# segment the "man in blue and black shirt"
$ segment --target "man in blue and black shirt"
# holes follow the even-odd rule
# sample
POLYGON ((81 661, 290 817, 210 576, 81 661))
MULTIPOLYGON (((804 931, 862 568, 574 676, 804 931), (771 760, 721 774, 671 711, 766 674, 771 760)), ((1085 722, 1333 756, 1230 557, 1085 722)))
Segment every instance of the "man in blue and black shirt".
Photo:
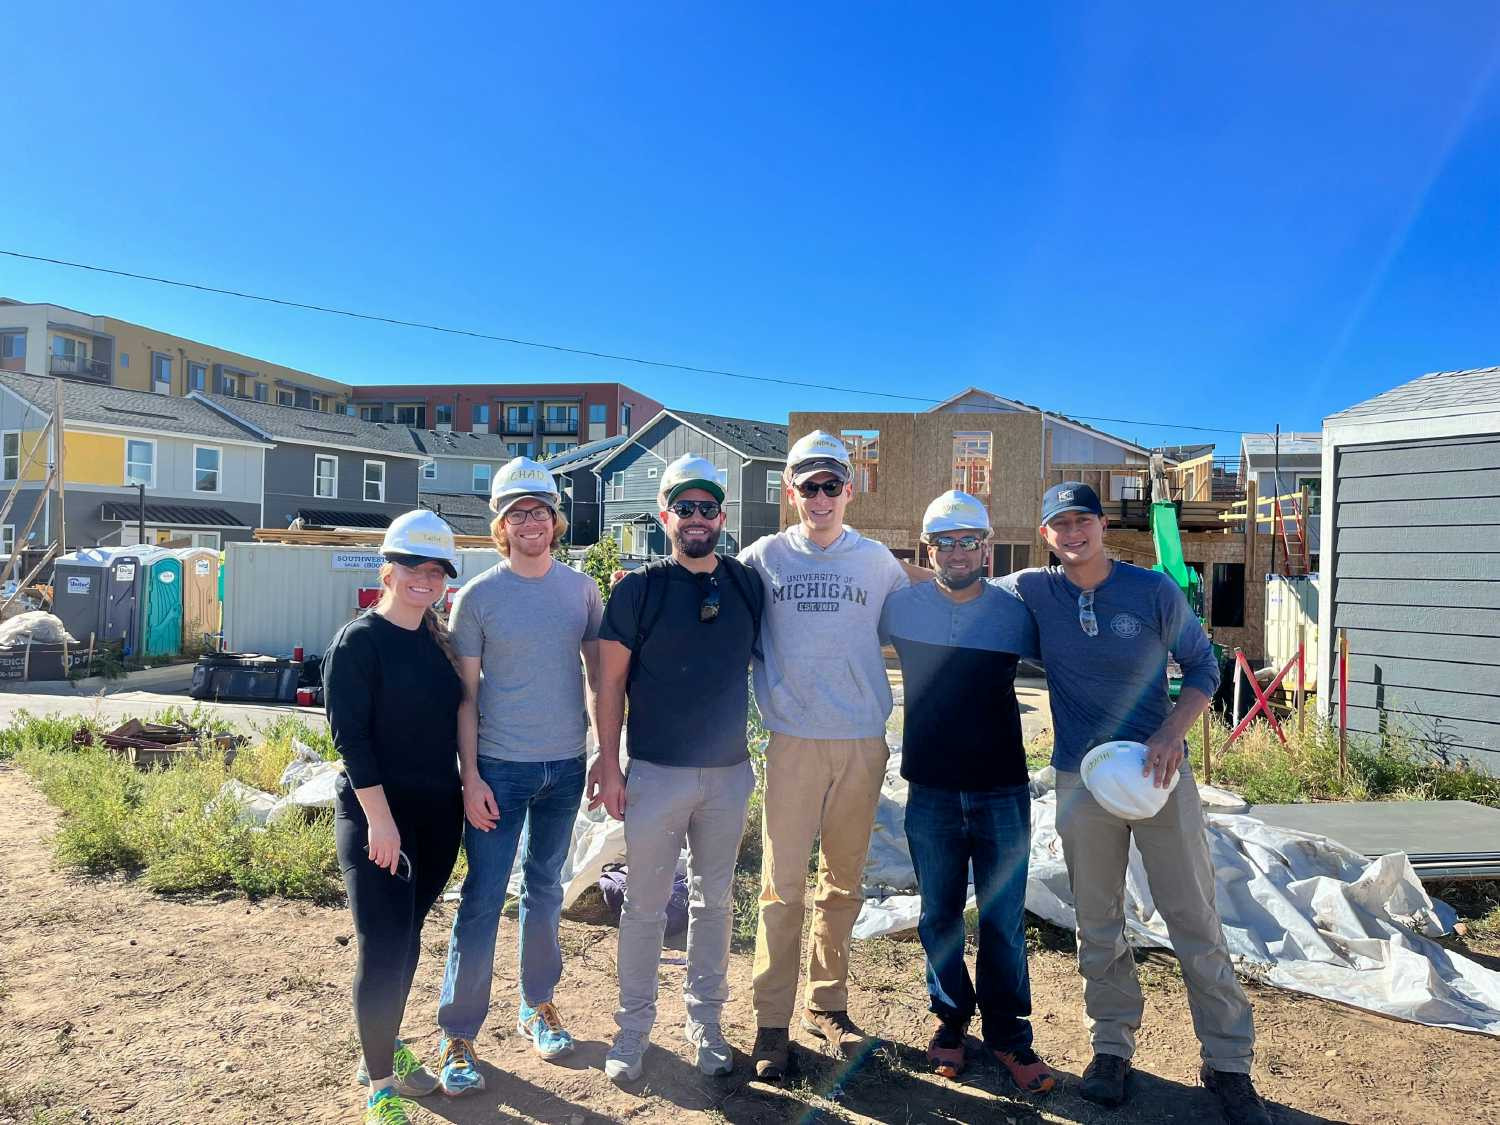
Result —
POLYGON ((918 930, 926 956, 930 1008, 937 1018, 927 1054, 937 1073, 955 1079, 964 1069, 966 1028, 977 1009, 983 1020, 983 1043, 1024 1091, 1041 1094, 1055 1085, 1055 1075, 1033 1051, 1024 915, 1030 836, 1030 796, 1014 677, 1019 656, 1036 656, 1036 628, 1028 612, 1013 592, 981 580, 988 564, 990 525, 986 507, 973 496, 952 490, 933 501, 923 519, 923 540, 937 579, 894 592, 886 600, 881 623, 883 639, 894 646, 901 661, 904 689, 902 775, 909 783, 905 828, 922 898, 918 930), (965 963, 965 910, 971 861, 979 916, 976 974, 972 982, 965 963))

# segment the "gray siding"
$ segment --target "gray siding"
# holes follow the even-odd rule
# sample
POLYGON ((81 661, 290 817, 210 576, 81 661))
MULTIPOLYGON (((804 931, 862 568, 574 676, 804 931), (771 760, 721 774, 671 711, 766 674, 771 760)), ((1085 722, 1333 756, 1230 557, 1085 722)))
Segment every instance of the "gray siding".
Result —
POLYGON ((369 453, 333 451, 311 446, 282 442, 266 453, 265 518, 267 527, 286 527, 300 508, 328 508, 377 512, 393 516, 418 507, 418 461, 369 453), (332 454, 338 457, 337 499, 314 496, 314 459, 316 454, 332 454), (384 462, 386 466, 385 503, 363 501, 364 464, 366 460, 384 462))
POLYGON ((1370 734, 1396 728, 1418 736, 1434 748, 1500 773, 1500 493, 1500 437, 1486 436, 1346 447, 1336 455, 1334 496, 1333 625, 1348 632, 1350 659, 1348 707, 1350 729, 1370 734))
MULTIPOLYGON (((437 457, 433 459, 435 463, 436 479, 422 478, 420 483, 423 493, 448 493, 473 492, 473 471, 475 460, 437 457)), ((491 478, 506 461, 481 462, 491 465, 491 478)), ((488 496, 488 486, 474 494, 488 496)))

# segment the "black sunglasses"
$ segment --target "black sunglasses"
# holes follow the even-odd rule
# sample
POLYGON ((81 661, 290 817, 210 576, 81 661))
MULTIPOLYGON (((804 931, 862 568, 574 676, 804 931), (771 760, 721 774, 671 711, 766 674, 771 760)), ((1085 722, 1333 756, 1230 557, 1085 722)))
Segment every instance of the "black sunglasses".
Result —
POLYGON ((956 548, 960 548, 966 552, 972 552, 978 550, 986 541, 978 536, 969 535, 958 537, 943 535, 936 535, 927 540, 928 545, 936 548, 939 553, 950 553, 956 548))
POLYGON ((795 486, 798 492, 805 498, 811 498, 822 492, 825 496, 832 497, 839 495, 845 489, 845 482, 833 478, 820 482, 807 481, 795 486))
POLYGON ((670 505, 669 509, 680 518, 689 518, 695 511, 705 519, 714 519, 718 517, 721 511, 721 503, 711 500, 679 500, 670 505))
POLYGON ((706 576, 708 589, 705 590, 703 598, 700 604, 700 623, 712 622, 718 618, 720 607, 720 596, 716 576, 706 576))

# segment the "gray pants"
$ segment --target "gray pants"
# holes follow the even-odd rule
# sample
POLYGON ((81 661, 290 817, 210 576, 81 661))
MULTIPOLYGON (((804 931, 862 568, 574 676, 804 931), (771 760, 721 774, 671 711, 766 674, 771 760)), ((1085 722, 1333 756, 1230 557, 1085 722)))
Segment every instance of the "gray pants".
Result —
POLYGON ((1215 880, 1196 783, 1185 761, 1178 785, 1160 813, 1150 819, 1126 822, 1105 811, 1087 791, 1077 772, 1057 772, 1057 827, 1075 901, 1079 969, 1085 983, 1085 1003, 1094 1052, 1131 1058, 1144 1007, 1133 955, 1124 938, 1124 886, 1132 834, 1143 861, 1154 903, 1165 922, 1184 977, 1194 1027, 1204 1060, 1216 1071, 1250 1073, 1254 1036, 1251 1008, 1232 970, 1215 901, 1215 880))
POLYGON ((727 967, 733 920, 733 875, 755 777, 750 761, 719 768, 668 767, 636 760, 629 767, 624 824, 628 872, 617 956, 620 1000, 615 1019, 621 1028, 649 1032, 655 1023, 659 968, 666 914, 679 855, 685 840, 689 853, 689 891, 688 966, 683 993, 688 1017, 702 1023, 717 1023, 728 996, 727 967))

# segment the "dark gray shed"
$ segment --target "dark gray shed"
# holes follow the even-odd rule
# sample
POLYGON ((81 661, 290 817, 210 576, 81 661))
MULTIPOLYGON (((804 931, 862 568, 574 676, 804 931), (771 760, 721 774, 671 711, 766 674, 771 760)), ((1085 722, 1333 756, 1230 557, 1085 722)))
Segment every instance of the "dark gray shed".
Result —
POLYGON ((1320 703, 1330 717, 1337 715, 1337 631, 1347 630, 1350 654, 1348 709, 1350 730, 1371 734, 1394 728, 1418 736, 1432 748, 1500 774, 1500 368, 1429 374, 1324 419, 1322 475, 1325 491, 1320 619, 1335 626, 1320 631, 1320 682, 1330 685, 1320 703))

